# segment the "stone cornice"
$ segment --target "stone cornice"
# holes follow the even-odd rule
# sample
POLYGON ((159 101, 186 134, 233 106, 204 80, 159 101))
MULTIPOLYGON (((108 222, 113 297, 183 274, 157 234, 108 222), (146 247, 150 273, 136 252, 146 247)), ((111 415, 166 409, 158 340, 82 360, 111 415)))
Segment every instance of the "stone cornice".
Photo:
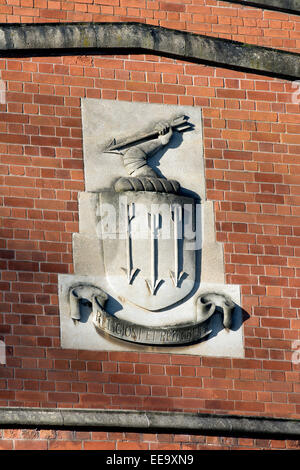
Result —
POLYGON ((0 56, 18 57, 37 55, 47 56, 51 55, 94 54, 103 54, 150 53, 182 60, 255 73, 294 80, 300 77, 300 55, 282 50, 274 49, 225 39, 202 35, 134 22, 134 23, 124 22, 120 23, 63 23, 31 24, 0 24, 0 56))
POLYGON ((92 428, 116 430, 144 431, 151 432, 190 433, 208 434, 224 436, 228 435, 235 436, 261 436, 273 438, 300 439, 300 420, 244 416, 170 412, 123 410, 79 409, 22 408, 0 407, 0 427, 30 427, 49 428, 92 428))

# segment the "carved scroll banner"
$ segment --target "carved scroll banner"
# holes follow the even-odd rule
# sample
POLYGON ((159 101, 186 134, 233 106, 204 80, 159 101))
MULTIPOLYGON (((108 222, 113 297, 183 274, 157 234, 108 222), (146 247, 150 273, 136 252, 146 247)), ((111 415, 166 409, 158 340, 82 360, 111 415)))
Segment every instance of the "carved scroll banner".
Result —
POLYGON ((80 321, 81 314, 80 313, 80 300, 84 300, 91 303, 93 312, 100 308, 104 307, 108 297, 106 293, 101 289, 97 287, 90 285, 78 285, 71 288, 69 294, 69 298, 71 318, 75 321, 80 321))
POLYGON ((217 312, 217 307, 221 308, 223 313, 223 324, 225 328, 229 328, 231 323, 231 317, 235 305, 230 299, 220 294, 208 293, 198 297, 196 303, 196 318, 195 322, 159 327, 147 326, 116 317, 106 312, 104 309, 108 296, 102 289, 92 285, 84 285, 80 285, 72 286, 69 292, 71 313, 71 318, 75 321, 80 321, 80 302, 86 302, 90 304, 92 308, 92 322, 98 332, 104 335, 109 335, 122 340, 142 344, 148 344, 154 346, 177 346, 195 343, 211 333, 208 320, 217 312))
POLYGON ((196 302, 196 306, 197 320, 203 319, 201 320, 204 321, 209 318, 215 313, 216 307, 220 307, 223 312, 223 325, 226 330, 230 329, 232 322, 232 314, 235 306, 233 301, 228 297, 221 294, 211 293, 206 293, 208 294, 203 294, 197 298, 196 302))
MULTIPOLYGON (((93 312, 93 323, 96 329, 99 333, 111 335, 119 339, 136 343, 163 346, 177 346, 195 343, 211 333, 208 320, 218 311, 217 307, 221 308, 223 313, 223 325, 227 330, 231 324, 231 318, 235 305, 231 300, 222 295, 211 293, 199 296, 196 303, 197 319, 194 323, 173 325, 161 327, 154 327, 146 326, 115 317, 105 312, 98 303, 98 309, 93 312)), ((93 308, 97 304, 93 302, 93 308)))
POLYGON ((119 339, 136 343, 163 346, 176 346, 198 342, 199 340, 208 335, 211 331, 208 326, 208 322, 202 322, 194 324, 170 326, 168 327, 149 327, 137 324, 114 317, 101 310, 96 313, 93 318, 93 323, 98 332, 102 334, 109 334, 109 335, 119 339))

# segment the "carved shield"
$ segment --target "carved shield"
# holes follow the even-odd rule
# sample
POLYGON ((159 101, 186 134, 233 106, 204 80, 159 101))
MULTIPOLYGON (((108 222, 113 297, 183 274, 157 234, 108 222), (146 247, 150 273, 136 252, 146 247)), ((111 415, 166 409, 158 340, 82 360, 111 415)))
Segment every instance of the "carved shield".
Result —
POLYGON ((199 226, 200 220, 196 220, 196 204, 193 198, 180 195, 142 191, 126 191, 122 193, 107 191, 99 194, 99 200, 98 213, 100 230, 99 235, 102 240, 105 270, 108 283, 121 302, 128 301, 142 308, 152 311, 164 309, 175 304, 185 298, 193 290, 196 280, 196 253, 199 248, 199 226))

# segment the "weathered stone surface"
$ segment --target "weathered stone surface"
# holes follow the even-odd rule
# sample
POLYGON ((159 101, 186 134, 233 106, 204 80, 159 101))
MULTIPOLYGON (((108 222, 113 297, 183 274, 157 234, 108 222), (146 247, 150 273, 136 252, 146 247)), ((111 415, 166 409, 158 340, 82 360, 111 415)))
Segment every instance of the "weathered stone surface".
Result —
POLYGON ((227 435, 249 437, 259 436, 267 438, 281 438, 300 439, 300 420, 290 419, 251 417, 243 417, 239 416, 173 412, 145 411, 123 410, 76 409, 22 408, 6 408, 0 408, 0 425, 7 426, 14 426, 41 427, 45 426, 70 427, 82 427, 127 430, 134 431, 147 430, 148 432, 161 431, 177 433, 196 432, 201 435, 207 433, 223 436, 227 435))
POLYGON ((76 273, 80 275, 96 276, 99 275, 99 271, 104 273, 104 267, 102 251, 102 246, 100 240, 96 237, 91 236, 79 233, 73 233, 73 251, 75 255, 74 258, 74 268, 76 273))
MULTIPOLYGON (((129 52, 146 52, 155 53, 189 61, 194 61, 214 65, 258 72, 285 77, 289 79, 300 78, 300 66, 299 55, 280 50, 212 37, 145 24, 144 23, 81 23, 39 24, 4 24, 0 25, 0 55, 32 54, 49 55, 49 50, 62 54, 78 53, 82 54, 111 52, 123 54, 129 52)), ((287 3, 298 8, 298 0, 281 0, 287 3)), ((277 0, 272 0, 275 6, 277 0)))

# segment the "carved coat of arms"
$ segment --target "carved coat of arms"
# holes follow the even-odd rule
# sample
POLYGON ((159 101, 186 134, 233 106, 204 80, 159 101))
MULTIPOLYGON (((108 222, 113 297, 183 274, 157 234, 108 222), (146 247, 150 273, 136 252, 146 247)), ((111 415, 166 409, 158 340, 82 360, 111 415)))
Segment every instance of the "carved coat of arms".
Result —
MULTIPOLYGON (((165 119, 152 117, 146 128, 142 125, 125 133, 118 134, 118 128, 111 129, 111 135, 99 136, 97 158, 107 161, 98 176, 107 184, 97 183, 97 171, 91 163, 87 180, 90 189, 89 200, 93 202, 91 208, 94 232, 80 237, 79 274, 84 273, 63 289, 69 305, 70 316, 76 323, 82 319, 82 305, 90 305, 93 325, 101 335, 132 343, 161 346, 174 346, 197 343, 211 332, 209 320, 216 311, 222 314, 223 327, 228 330, 232 324, 232 315, 235 305, 231 298, 223 292, 206 290, 198 292, 201 281, 201 267, 203 223, 200 196, 188 187, 189 179, 181 177, 188 171, 189 155, 181 152, 180 167, 176 158, 176 150, 182 143, 184 134, 194 133, 194 123, 188 114, 168 112, 165 119), (170 148, 175 157, 174 166, 169 158, 170 178, 160 170, 156 160, 163 161, 170 148), (188 317, 177 312, 185 304, 194 312, 188 317), (95 277, 94 283, 88 275, 90 265, 95 277), (105 172, 109 170, 114 175, 105 180, 105 172), (99 258, 101 266, 98 271, 94 268, 99 258), (119 308, 106 308, 110 305, 119 304, 119 308), (102 276, 103 282, 99 281, 98 273, 102 276), (178 179, 173 177, 178 169, 178 179), (94 260, 88 253, 94 252, 94 260), (84 249, 87 254, 85 264, 84 249)), ((85 161, 89 158, 86 150, 85 161)), ((185 152, 190 152, 187 144, 185 152)))
POLYGON ((171 122, 158 123, 151 132, 141 135, 132 136, 119 143, 114 142, 107 150, 112 154, 118 150, 129 176, 117 180, 112 191, 100 193, 99 214, 103 219, 101 224, 102 230, 100 236, 103 241, 104 260, 107 279, 115 292, 136 305, 151 311, 156 311, 170 306, 186 297, 193 289, 196 277, 195 202, 193 198, 180 195, 180 184, 176 181, 158 177, 156 173, 147 163, 152 156, 164 146, 168 145, 175 127, 180 132, 191 127, 183 116, 171 122))

